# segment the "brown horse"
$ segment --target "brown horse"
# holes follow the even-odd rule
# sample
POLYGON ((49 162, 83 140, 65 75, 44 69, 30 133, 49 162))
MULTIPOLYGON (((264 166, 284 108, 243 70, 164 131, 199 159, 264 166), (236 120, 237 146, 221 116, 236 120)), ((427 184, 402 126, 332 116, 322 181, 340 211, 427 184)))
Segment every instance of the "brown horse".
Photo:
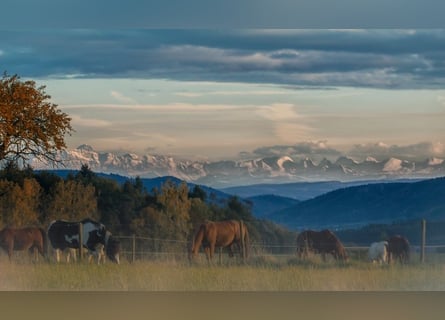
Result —
POLYGON ((20 251, 24 250, 28 250, 32 253, 33 250, 37 249, 40 254, 44 257, 46 257, 47 240, 46 233, 42 228, 34 227, 29 227, 18 229, 7 227, 0 231, 0 247, 7 251, 10 262, 14 250, 20 251))
POLYGON ((244 251, 244 258, 248 256, 248 250, 249 234, 246 225, 241 221, 229 220, 227 221, 220 221, 218 222, 208 221, 200 225, 200 226, 194 237, 191 250, 189 257, 191 259, 197 256, 200 247, 203 246, 209 264, 212 260, 216 247, 227 247, 229 250, 229 256, 234 257, 233 249, 233 245, 237 245, 242 256, 244 251), (242 245, 244 242, 244 249, 243 251, 242 245))
POLYGON ((393 258, 401 263, 408 263, 409 261, 409 257, 410 247, 409 242, 405 237, 398 235, 396 235, 391 237, 388 241, 388 263, 389 261, 390 263, 393 258))
POLYGON ((329 230, 325 229, 326 230, 319 231, 307 230, 300 233, 297 237, 297 252, 299 257, 302 258, 302 257, 307 258, 309 252, 317 253, 322 254, 323 260, 326 261, 326 254, 332 254, 335 259, 338 260, 340 259, 344 261, 348 261, 348 257, 344 247, 334 233, 329 230))

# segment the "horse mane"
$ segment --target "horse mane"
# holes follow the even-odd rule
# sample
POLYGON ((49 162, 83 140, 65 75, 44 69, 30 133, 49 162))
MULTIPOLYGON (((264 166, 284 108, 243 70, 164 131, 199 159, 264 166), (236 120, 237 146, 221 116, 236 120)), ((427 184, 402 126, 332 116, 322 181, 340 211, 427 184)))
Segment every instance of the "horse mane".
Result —
POLYGON ((346 250, 342 243, 338 240, 336 247, 338 256, 342 259, 345 260, 349 259, 348 258, 348 254, 347 256, 346 250))
POLYGON ((101 223, 92 219, 88 217, 83 219, 79 222, 83 224, 87 223, 91 223, 95 225, 101 225, 101 223))

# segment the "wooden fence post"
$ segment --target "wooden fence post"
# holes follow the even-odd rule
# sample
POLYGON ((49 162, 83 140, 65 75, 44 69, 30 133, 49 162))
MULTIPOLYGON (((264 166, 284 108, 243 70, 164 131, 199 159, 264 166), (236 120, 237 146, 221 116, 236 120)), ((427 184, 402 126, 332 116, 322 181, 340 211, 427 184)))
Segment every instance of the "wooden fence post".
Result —
POLYGON ((50 261, 51 261, 50 256, 51 258, 52 252, 53 251, 50 251, 52 247, 50 244, 50 243, 49 239, 47 242, 46 240, 46 248, 45 248, 47 256, 46 257, 47 260, 50 261))
POLYGON ((79 261, 81 262, 83 259, 83 227, 82 223, 79 223, 79 261))
POLYGON ((243 233, 244 229, 243 221, 241 220, 239 221, 240 225, 240 230, 241 248, 241 253, 242 261, 245 262, 246 255, 245 254, 245 249, 244 232, 243 233))
POLYGON ((426 236, 426 220, 424 219, 422 219, 421 224, 421 247, 420 258, 420 262, 423 263, 425 262, 425 254, 426 236))
POLYGON ((132 263, 136 262, 135 261, 136 249, 136 237, 134 233, 132 236, 132 263))

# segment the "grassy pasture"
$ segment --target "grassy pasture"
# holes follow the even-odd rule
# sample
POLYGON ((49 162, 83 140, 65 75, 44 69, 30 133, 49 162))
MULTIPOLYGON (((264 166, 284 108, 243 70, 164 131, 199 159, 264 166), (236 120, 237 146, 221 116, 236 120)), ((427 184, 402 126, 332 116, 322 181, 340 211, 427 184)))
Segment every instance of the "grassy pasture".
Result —
POLYGON ((415 256, 411 264, 402 266, 396 264, 389 266, 374 265, 365 261, 353 259, 345 264, 330 260, 323 262, 316 256, 307 261, 302 261, 294 257, 259 256, 253 257, 245 264, 224 260, 222 265, 209 266, 203 259, 191 265, 183 260, 167 259, 130 263, 125 260, 119 265, 108 263, 103 265, 89 264, 85 262, 73 264, 49 262, 45 261, 33 262, 28 257, 17 255, 11 264, 5 255, 0 255, 0 290, 13 291, 50 291, 54 290, 61 291, 382 291, 445 290, 445 256, 440 253, 430 257, 424 265, 419 263, 415 256))

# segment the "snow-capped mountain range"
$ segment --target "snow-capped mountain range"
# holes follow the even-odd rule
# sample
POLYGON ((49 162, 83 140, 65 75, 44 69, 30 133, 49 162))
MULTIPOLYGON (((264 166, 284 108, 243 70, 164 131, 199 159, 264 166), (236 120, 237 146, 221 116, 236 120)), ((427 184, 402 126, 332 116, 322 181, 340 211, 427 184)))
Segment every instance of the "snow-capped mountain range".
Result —
MULTIPOLYGON (((166 176, 174 176, 185 181, 216 187, 224 187, 257 183, 275 183, 286 182, 335 180, 346 181, 362 179, 389 179, 412 178, 427 178, 445 175, 445 159, 432 158, 421 161, 416 161, 393 158, 380 161, 369 155, 363 162, 358 162, 350 158, 342 156, 335 161, 330 161, 326 159, 316 162, 309 158, 300 159, 287 156, 268 157, 246 160, 196 161, 177 159, 171 156, 157 155, 140 155, 129 153, 98 152, 88 145, 82 145, 75 149, 63 151, 59 156, 66 168, 78 170, 84 164, 88 165, 92 170, 98 172, 122 174, 128 176, 139 176, 143 178, 148 178, 166 176)), ((51 169, 47 165, 35 159, 30 163, 34 169, 51 169)))

